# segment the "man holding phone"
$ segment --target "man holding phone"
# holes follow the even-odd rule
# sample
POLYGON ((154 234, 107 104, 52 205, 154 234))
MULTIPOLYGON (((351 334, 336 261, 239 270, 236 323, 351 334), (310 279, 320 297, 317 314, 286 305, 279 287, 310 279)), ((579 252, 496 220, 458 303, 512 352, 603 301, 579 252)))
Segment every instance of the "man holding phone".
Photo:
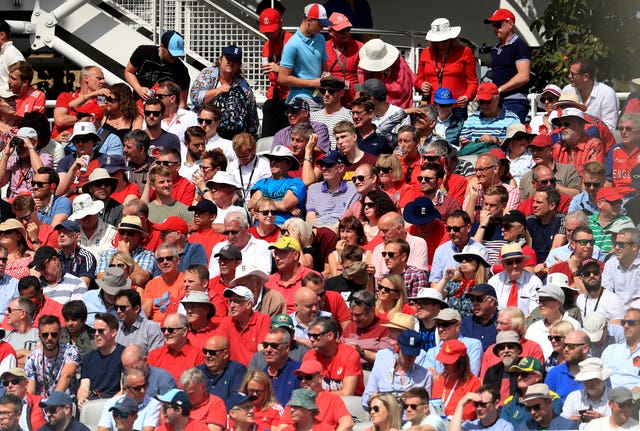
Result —
POLYGON ((600 418, 609 414, 611 410, 608 404, 608 396, 611 390, 607 387, 606 382, 613 370, 603 367, 600 358, 590 357, 579 363, 580 372, 575 376, 575 380, 583 383, 583 388, 572 392, 567 396, 563 406, 562 416, 575 421, 581 424, 585 424, 594 419, 600 418))

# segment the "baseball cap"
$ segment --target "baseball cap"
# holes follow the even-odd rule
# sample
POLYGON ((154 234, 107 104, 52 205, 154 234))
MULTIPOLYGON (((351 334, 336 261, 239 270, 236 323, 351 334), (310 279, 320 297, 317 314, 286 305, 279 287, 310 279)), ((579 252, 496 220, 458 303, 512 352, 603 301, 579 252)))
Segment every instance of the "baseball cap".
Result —
POLYGON ((81 231, 80 226, 77 222, 70 220, 67 219, 56 225, 54 229, 56 230, 65 229, 73 232, 77 232, 77 233, 81 231))
POLYGON ((434 94, 434 102, 441 105, 452 105, 456 103, 456 99, 454 98, 450 89, 442 87, 436 90, 434 94))
POLYGON ((39 406, 41 407, 60 406, 64 406, 73 404, 73 401, 70 395, 65 392, 59 391, 53 391, 49 397, 40 401, 39 406))
POLYGON ((484 100, 482 101, 491 100, 495 96, 499 94, 498 88, 495 83, 489 82, 484 82, 478 86, 477 93, 477 97, 476 95, 477 100, 484 100))
POLYGON ((444 342, 441 349, 436 356, 436 359, 444 364, 453 364, 459 359, 467 355, 467 349, 464 343, 457 339, 452 339, 444 342))
POLYGON ((324 165, 331 165, 340 164, 344 163, 344 159, 343 161, 341 154, 336 150, 330 150, 325 156, 318 160, 317 164, 321 166, 324 165))
POLYGON ((177 57, 185 57, 184 40, 181 34, 173 30, 169 30, 164 33, 161 38, 161 43, 169 52, 172 56, 177 57))
POLYGON ((522 226, 526 226, 527 225, 526 221, 526 217, 521 211, 515 210, 509 210, 509 211, 500 217, 501 221, 505 223, 511 223, 516 222, 522 225, 522 226))
POLYGON ((294 325, 291 316, 290 316, 286 314, 279 314, 275 316, 274 316, 271 321, 271 329, 277 328, 280 327, 285 327, 292 330, 294 329, 294 325))
POLYGON ((36 139, 38 138, 37 132, 33 128, 29 127, 23 127, 19 128, 16 134, 16 136, 21 138, 36 139))
POLYGON ((217 214, 217 206, 211 201, 207 199, 203 199, 200 201, 195 205, 189 206, 188 209, 190 211, 207 212, 213 214, 217 214))
POLYGON ((269 249, 290 250, 301 251, 301 247, 297 240, 291 237, 283 236, 269 246, 269 249))
POLYGON ((322 25, 326 27, 331 26, 332 22, 328 19, 326 9, 321 5, 317 3, 313 3, 308 5, 304 9, 304 13, 305 17, 313 19, 317 19, 320 23, 322 25))
POLYGON ((537 359, 532 357, 522 357, 517 364, 513 365, 509 368, 509 372, 522 372, 529 373, 534 372, 543 373, 543 366, 541 362, 537 359))
POLYGON ((214 256, 214 258, 223 257, 229 259, 242 260, 242 254, 240 250, 235 245, 227 244, 218 251, 214 256))
POLYGON ((422 340, 421 335, 417 331, 411 330, 403 330, 398 337, 397 341, 400 347, 400 351, 405 355, 410 356, 419 356, 421 349, 421 344, 422 340))
POLYGON ((515 22, 515 17, 513 13, 507 9, 500 8, 494 11, 491 17, 485 19, 484 22, 486 24, 493 23, 491 22, 508 21, 515 22))
POLYGON ((609 392, 608 397, 608 401, 614 401, 618 403, 623 403, 629 400, 633 400, 633 393, 627 388, 622 386, 613 389, 609 392))
POLYGON ((465 294, 465 296, 489 296, 497 299, 497 295, 494 288, 490 284, 486 283, 481 283, 473 286, 472 290, 465 294))
POLYGON ((601 262, 595 259, 589 259, 584 262, 578 266, 578 270, 576 272, 577 275, 582 275, 583 271, 588 270, 598 270, 598 272, 601 272, 601 262))
POLYGON ((171 216, 166 219, 160 224, 155 226, 158 231, 175 231, 180 232, 184 234, 189 234, 189 229, 187 224, 181 217, 175 216, 171 216))
POLYGON ((440 310, 438 314, 435 318, 435 320, 448 321, 461 321, 461 317, 460 313, 456 310, 452 308, 446 308, 441 310, 440 310))
POLYGON ((541 398, 552 399, 548 385, 542 383, 538 383, 532 385, 527 388, 524 398, 520 400, 520 403, 525 403, 531 400, 541 398))
POLYGON ((385 84, 380 80, 375 78, 371 78, 366 80, 363 84, 358 84, 354 85, 354 89, 364 93, 375 99, 385 99, 387 94, 387 90, 385 84))
POLYGON ((191 402, 188 396, 184 391, 177 389, 172 389, 162 395, 157 395, 156 399, 162 402, 169 403, 173 405, 182 407, 186 410, 191 410, 192 406, 191 402))
POLYGON ((286 104, 287 109, 288 108, 297 109, 302 109, 310 112, 310 108, 308 103, 304 98, 300 97, 296 97, 292 99, 286 104))
POLYGON ((31 268, 37 267, 43 264, 54 256, 58 257, 58 253, 53 247, 45 245, 39 248, 35 253, 33 259, 31 263, 29 263, 28 267, 31 268))
POLYGON ((598 312, 590 312, 584 317, 583 322, 583 328, 589 337, 592 343, 599 342, 602 338, 607 321, 604 315, 598 312))
POLYGON ((235 393, 226 399, 225 404, 227 413, 235 407, 239 405, 243 404, 248 401, 253 401, 257 398, 255 396, 251 396, 243 393, 235 393))
POLYGON ((279 27, 280 23, 282 19, 281 15, 276 9, 272 8, 265 8, 260 14, 259 21, 260 19, 259 31, 262 33, 267 33, 277 31, 279 27))
POLYGON ((555 145, 554 144, 550 136, 548 135, 536 135, 529 144, 529 146, 532 146, 540 148, 551 146, 555 145))
POLYGON ((306 360, 301 363, 300 367, 293 373, 296 375, 302 374, 309 375, 316 373, 323 373, 323 368, 322 364, 318 361, 314 360, 306 360))
POLYGON ((596 198, 597 201, 601 200, 605 200, 609 202, 613 202, 618 201, 623 199, 624 197, 616 188, 609 186, 607 187, 603 187, 597 191, 596 198))
POLYGON ((223 48, 221 55, 228 58, 228 59, 233 60, 239 62, 242 60, 242 49, 239 47, 235 45, 230 45, 223 48))
POLYGON ((112 407, 110 407, 108 411, 114 411, 116 410, 121 412, 132 413, 138 413, 138 404, 132 399, 126 396, 124 396, 117 401, 112 407))
POLYGON ((328 27, 335 31, 340 31, 344 29, 353 27, 352 23, 349 20, 345 15, 339 12, 334 12, 330 15, 329 20, 332 24, 328 27))
POLYGON ((616 233, 620 233, 623 229, 628 228, 636 228, 636 226, 631 219, 625 217, 623 218, 619 218, 614 221, 604 230, 606 234, 616 233))
POLYGON ((15 94, 10 90, 7 88, 0 88, 0 98, 5 99, 17 98, 20 96, 16 94, 15 94))
POLYGON ((554 285, 548 284, 541 287, 538 291, 538 298, 544 297, 553 299, 564 303, 565 299, 565 295, 561 287, 554 285))
POLYGON ((254 303, 254 296, 252 292, 248 287, 244 286, 239 286, 239 285, 232 288, 226 288, 223 293, 224 298, 230 298, 234 294, 241 297, 246 299, 253 303, 254 303))

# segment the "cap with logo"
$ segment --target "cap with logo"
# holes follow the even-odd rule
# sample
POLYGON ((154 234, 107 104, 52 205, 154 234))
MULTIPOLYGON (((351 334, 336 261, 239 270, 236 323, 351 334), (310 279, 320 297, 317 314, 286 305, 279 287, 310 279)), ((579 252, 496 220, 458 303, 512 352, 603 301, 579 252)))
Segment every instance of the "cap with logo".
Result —
POLYGON ((440 105, 452 105, 456 103, 456 99, 454 98, 452 93, 450 89, 442 87, 436 90, 434 94, 434 102, 440 105))
POLYGON ((441 214, 435 207, 432 200, 426 196, 422 196, 407 204, 403 210, 403 216, 406 221, 414 225, 424 225, 436 219, 441 219, 441 214))
POLYGON ((169 52, 172 56, 177 57, 185 57, 184 40, 182 35, 174 30, 169 30, 164 33, 161 38, 161 43, 169 52))
POLYGON ((235 45, 230 45, 223 48, 221 55, 227 58, 227 59, 239 62, 242 61, 242 49, 239 47, 235 45))
POLYGON ((240 249, 233 245, 229 244, 223 246, 219 251, 214 254, 214 258, 222 257, 227 259, 242 260, 242 253, 240 249))
POLYGON ((436 359, 444 364, 453 364, 463 357, 467 356, 467 349, 464 343, 457 339, 452 339, 444 342, 440 350, 436 356, 436 359))
POLYGON ((224 298, 230 298, 234 295, 240 296, 254 304, 254 296, 251 290, 245 286, 237 285, 232 288, 226 288, 223 293, 224 298))
POLYGON ((491 17, 485 19, 484 22, 486 24, 502 21, 506 21, 515 22, 515 15, 508 9, 501 8, 494 11, 491 17))
POLYGON ((277 31, 279 29, 282 18, 280 13, 276 9, 272 8, 266 8, 261 12, 259 17, 260 23, 259 29, 261 33, 269 33, 277 31))
POLYGON ((538 359, 531 357, 524 357, 519 360, 517 364, 513 365, 509 368, 509 372, 513 373, 514 372, 521 372, 528 373, 537 372, 542 374, 544 369, 542 363, 538 359))
POLYGON ((295 329, 292 318, 289 315, 285 314, 279 314, 275 316, 274 316, 271 321, 271 329, 277 328, 279 327, 283 327, 287 328, 291 330, 295 329))
POLYGON ((333 12, 329 18, 330 23, 331 21, 330 29, 336 31, 340 31, 346 28, 351 28, 352 24, 347 17, 343 14, 339 12, 333 12))
POLYGON ((476 95, 477 100, 485 101, 492 100, 493 96, 499 95, 498 87, 494 83, 490 82, 484 82, 478 86, 477 93, 477 97, 476 95))
POLYGON ((169 231, 173 231, 180 232, 186 235, 190 232, 187 223, 181 217, 175 216, 169 216, 160 224, 156 226, 156 230, 164 232, 169 231))
POLYGON ((177 389, 171 389, 163 395, 157 395, 155 398, 161 402, 173 404, 171 405, 176 406, 182 407, 186 414, 192 409, 192 404, 188 396, 184 391, 177 389))
POLYGON ((301 251, 301 247, 297 240, 291 237, 285 236, 279 238, 276 242, 271 244, 268 249, 288 250, 301 251))
POLYGON ((400 347, 400 350, 403 355, 410 356, 416 356, 420 355, 422 339, 420 334, 416 331, 412 330, 403 330, 398 337, 397 341, 400 347))
POLYGON ((117 401, 112 407, 110 407, 108 411, 118 411, 126 413, 138 413, 138 404, 132 399, 126 396, 124 396, 117 401))

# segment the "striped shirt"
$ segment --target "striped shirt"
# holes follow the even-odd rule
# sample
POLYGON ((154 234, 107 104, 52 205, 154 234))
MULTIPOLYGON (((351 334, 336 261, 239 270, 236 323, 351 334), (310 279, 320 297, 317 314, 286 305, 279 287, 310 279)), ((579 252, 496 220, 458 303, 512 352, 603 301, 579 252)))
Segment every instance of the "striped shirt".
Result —
POLYGON ((315 212, 317 218, 316 227, 325 226, 332 226, 339 221, 341 217, 352 203, 360 197, 352 183, 343 180, 335 192, 331 192, 328 187, 326 180, 319 183, 314 183, 309 186, 307 197, 307 213, 315 212))
POLYGON ((50 297, 50 298, 63 305, 72 300, 82 300, 82 296, 87 290, 87 286, 83 280, 71 274, 64 274, 59 282, 54 285, 48 285, 41 277, 41 281, 43 288, 43 293, 50 297))
POLYGON ((512 123, 520 123, 519 117, 515 113, 506 110, 503 106, 497 116, 491 119, 487 119, 481 111, 477 111, 466 120, 462 128, 461 137, 467 137, 471 141, 475 141, 484 135, 488 135, 497 137, 503 141, 506 137, 506 130, 512 123))
POLYGON ((328 130, 330 145, 330 149, 333 150, 337 149, 337 144, 335 136, 333 132, 334 126, 341 121, 346 121, 353 122, 350 110, 343 107, 340 110, 332 114, 327 114, 324 109, 312 112, 310 115, 310 119, 315 122, 319 122, 325 124, 328 130))
POLYGON ((612 250, 613 246, 611 239, 611 235, 606 233, 607 229, 609 229, 612 224, 618 220, 623 221, 628 221, 631 223, 633 223, 629 217, 624 215, 620 215, 611 220, 611 222, 604 226, 602 226, 598 219, 599 214, 594 214, 589 217, 590 221, 589 227, 592 229, 595 242, 595 244, 601 248, 602 253, 607 254, 612 250))

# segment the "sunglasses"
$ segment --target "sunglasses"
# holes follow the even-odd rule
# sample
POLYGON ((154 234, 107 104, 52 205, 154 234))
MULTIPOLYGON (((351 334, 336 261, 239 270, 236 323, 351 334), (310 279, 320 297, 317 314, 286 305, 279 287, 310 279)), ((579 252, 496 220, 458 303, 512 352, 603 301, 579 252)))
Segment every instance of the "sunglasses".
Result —
POLYGON ((355 174, 352 178, 352 182, 355 184, 357 181, 364 182, 367 177, 368 176, 360 175, 355 176, 355 174))
POLYGON ((487 408, 490 404, 491 406, 491 402, 484 402, 474 401, 473 404, 475 408, 487 408))
POLYGON ((286 343, 265 342, 262 342, 261 345, 262 345, 263 349, 267 349, 269 347, 275 350, 277 350, 281 344, 282 345, 286 343))
POLYGON ((424 160, 425 159, 429 162, 436 162, 440 160, 441 156, 433 155, 429 156, 424 156, 424 160))
POLYGON ((550 335, 547 337, 550 342, 554 342, 558 343, 562 341, 564 338, 564 336, 552 336, 550 335))
POLYGON ((156 111, 144 110, 144 114, 145 116, 158 117, 162 114, 161 111, 156 111))
POLYGON ((625 247, 634 244, 631 242, 617 241, 614 243, 614 247, 617 248, 623 248, 625 247))
POLYGON ((168 256, 164 257, 160 257, 156 258, 156 261, 159 263, 163 263, 164 261, 173 262, 176 258, 176 256, 168 256))
POLYGON ((399 290, 390 288, 383 286, 379 286, 378 289, 379 291, 384 292, 388 294, 394 292, 399 292, 399 290))
POLYGON ((100 335, 104 335, 107 330, 108 329, 103 328, 99 328, 98 330, 97 328, 95 332, 100 335))
POLYGON ((109 264, 108 267, 114 267, 123 269, 127 268, 127 265, 122 263, 117 263, 113 264, 109 264))
POLYGON ((601 274, 602 273, 598 270, 584 270, 586 271, 582 271, 581 276, 586 277, 593 276, 597 276, 601 274))
POLYGON ((130 389, 134 391, 138 392, 142 390, 147 388, 147 383, 144 383, 144 384, 136 386, 125 386, 125 388, 130 389))
POLYGON ((169 97, 172 95, 170 94, 160 94, 156 93, 155 96, 156 99, 161 100, 165 97, 169 97))
POLYGON ((390 167, 375 167, 382 173, 389 174, 392 170, 392 168, 390 167))
POLYGON ((301 374, 297 376, 298 380, 302 382, 303 381, 310 381, 317 375, 315 374, 310 374, 304 375, 306 374, 301 374))
POLYGON ((115 418, 121 418, 125 419, 132 415, 132 414, 128 412, 124 412, 119 410, 113 410, 112 412, 112 416, 115 418))
POLYGON ((490 105, 492 102, 492 100, 478 100, 478 104, 481 105, 490 105))
POLYGON ((544 104, 544 103, 548 102, 551 103, 555 103, 558 99, 554 97, 546 96, 547 97, 542 97, 540 98, 540 102, 544 104))
POLYGON ((16 214, 15 218, 19 220, 24 221, 29 220, 32 216, 33 212, 31 212, 23 216, 17 216, 16 214))
POLYGON ((505 266, 518 265, 523 263, 523 259, 510 259, 512 260, 507 260, 503 261, 503 265, 505 266))
POLYGON ((513 224, 502 224, 501 227, 501 229, 506 230, 510 230, 513 226, 513 224))
POLYGON ((308 333, 308 338, 311 340, 317 340, 322 336, 328 333, 328 330, 327 332, 315 333, 317 334, 308 333))
POLYGON ((380 411, 380 407, 376 405, 371 407, 371 411, 376 412, 374 413, 379 413, 380 411))
POLYGON ((516 350, 520 345, 513 343, 504 343, 496 346, 496 350, 501 351, 505 349, 516 350))
POLYGON ((448 328, 456 323, 457 322, 451 321, 443 321, 445 322, 440 322, 436 323, 436 326, 439 328, 448 328))
POLYGON ((448 232, 452 232, 459 233, 466 225, 462 226, 446 226, 447 233, 448 232))
POLYGON ((182 329, 185 327, 179 327, 175 328, 169 327, 162 327, 161 330, 163 333, 167 333, 172 334, 177 331, 182 329))
POLYGON ((526 406, 527 410, 533 411, 537 411, 541 409, 541 405, 539 402, 538 404, 530 405, 531 406, 526 406))
POLYGON ((59 337, 59 333, 57 332, 41 332, 40 334, 41 338, 46 339, 50 338, 54 338, 54 339, 59 337))
POLYGON ((207 119, 198 117, 197 120, 198 124, 200 124, 204 123, 208 125, 212 124, 215 120, 213 119, 207 119))
POLYGON ((625 319, 621 320, 621 325, 624 326, 628 324, 630 326, 634 326, 640 324, 640 320, 630 319, 625 319))
POLYGON ((486 297, 487 296, 484 296, 470 295, 470 301, 476 303, 481 303, 485 301, 486 297))
POLYGON ((583 346, 586 344, 584 343, 566 343, 563 345, 563 349, 567 349, 572 350, 576 349, 578 347, 583 346))
POLYGON ((48 406, 50 407, 46 407, 43 409, 47 414, 52 415, 56 413, 61 406, 48 406))
POLYGON ((5 263, 8 261, 8 257, 0 257, 0 262, 5 263))
POLYGON ((106 96, 105 98, 105 102, 106 101, 110 103, 112 103, 118 101, 118 99, 110 96, 106 96))
POLYGON ((237 230, 226 230, 222 232, 223 234, 223 235, 227 236, 231 235, 232 236, 236 236, 241 232, 237 230))
POLYGON ((25 380, 20 378, 16 378, 14 379, 10 379, 2 380, 3 385, 6 387, 7 387, 10 385, 17 385, 24 381, 25 380))
POLYGON ((497 29, 502 27, 504 21, 497 21, 492 23, 492 27, 497 29))
POLYGON ((338 90, 326 88, 320 88, 319 90, 320 94, 326 94, 333 95, 338 90))
POLYGON ((559 127, 563 127, 567 128, 571 127, 572 123, 568 121, 559 121, 558 123, 559 127))
POLYGON ((544 186, 557 183, 555 179, 547 179, 545 180, 535 180, 536 183, 544 186))
POLYGON ((111 182, 110 182, 106 180, 99 180, 91 182, 91 185, 98 188, 102 187, 111 186, 111 182))
POLYGON ((585 188, 597 188, 601 186, 603 184, 599 182, 583 182, 585 188))
POLYGON ((155 161, 156 166, 157 165, 164 166, 170 167, 169 166, 180 163, 181 162, 175 161, 155 161))
POLYGON ((376 207, 376 203, 372 202, 365 202, 364 205, 365 207, 370 208, 374 208, 376 207))
POLYGON ((410 409, 412 410, 416 410, 419 406, 424 405, 426 404, 422 403, 419 403, 421 404, 403 404, 403 408, 406 410, 410 409))
POLYGON ((460 260, 461 263, 471 263, 475 261, 476 259, 473 257, 467 256, 463 256, 460 260))
POLYGON ((215 356, 220 352, 227 350, 228 349, 220 349, 214 350, 210 349, 202 348, 202 351, 205 356, 209 355, 211 356, 215 356))
POLYGON ((302 109, 296 108, 289 108, 285 111, 287 115, 297 115, 301 110, 302 109))
POLYGON ((265 390, 259 389, 248 389, 247 391, 249 395, 253 395, 253 394, 257 395, 261 395, 265 393, 265 390))
POLYGON ((595 245, 595 240, 593 239, 578 239, 580 240, 575 240, 575 242, 582 246, 584 246, 591 245, 591 246, 595 245))
POLYGON ((417 178, 418 182, 422 183, 423 182, 427 183, 433 181, 437 179, 434 177, 417 176, 417 178))
POLYGON ((275 216, 276 214, 276 210, 263 210, 258 212, 264 216, 268 216, 270 215, 275 216))
POLYGON ((117 305, 117 304, 113 306, 115 311, 117 312, 120 311, 124 312, 125 311, 131 306, 129 305, 117 305))
POLYGON ((40 188, 44 187, 49 184, 51 184, 50 182, 32 181, 31 180, 31 184, 32 188, 36 188, 34 187, 40 188))
POLYGON ((383 251, 384 252, 381 252, 382 257, 385 258, 388 256, 389 258, 393 258, 397 256, 396 252, 390 251, 391 252, 387 252, 383 251))

